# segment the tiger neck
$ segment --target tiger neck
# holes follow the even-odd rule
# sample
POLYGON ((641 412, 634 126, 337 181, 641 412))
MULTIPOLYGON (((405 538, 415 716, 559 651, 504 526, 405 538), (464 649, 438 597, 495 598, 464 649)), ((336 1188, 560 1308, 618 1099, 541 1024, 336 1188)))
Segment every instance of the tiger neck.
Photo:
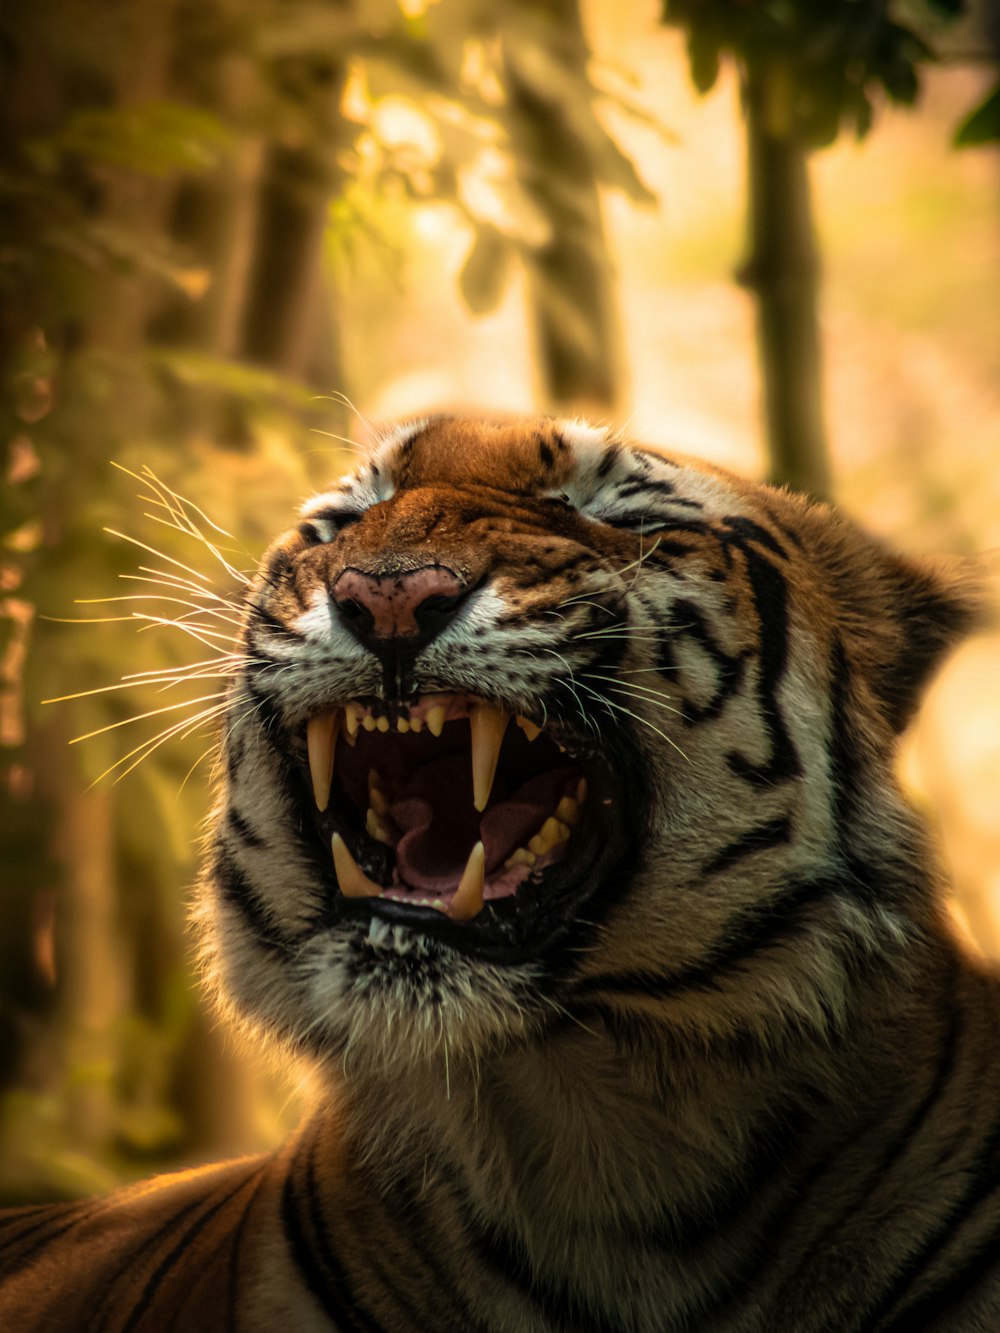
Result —
POLYGON ((569 1281, 630 1232, 679 1253, 731 1214, 767 1216, 828 1151, 905 1095, 912 1076, 905 1052, 913 1023, 938 1023, 943 1016, 945 964, 940 960, 879 1008, 872 992, 856 997, 865 1019, 834 1041, 787 1041, 777 1050, 748 1040, 710 1051, 676 1038, 668 1050, 640 1037, 626 1045, 606 1031, 567 1026, 538 1046, 485 1059, 476 1069, 427 1069, 404 1078, 363 1080, 347 1091, 348 1156, 367 1190, 389 1204, 398 1187, 437 1190, 467 1223, 472 1219, 529 1257, 533 1270, 561 1271, 569 1281), (869 1086, 858 1071, 872 1070, 869 1086))

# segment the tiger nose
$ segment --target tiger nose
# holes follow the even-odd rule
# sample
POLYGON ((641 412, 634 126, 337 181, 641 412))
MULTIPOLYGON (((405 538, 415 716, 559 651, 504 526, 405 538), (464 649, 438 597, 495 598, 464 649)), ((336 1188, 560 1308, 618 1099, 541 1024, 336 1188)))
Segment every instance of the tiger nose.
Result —
POLYGON ((466 588, 457 575, 444 566, 433 565, 401 573, 373 575, 351 568, 344 570, 336 580, 331 591, 332 600, 341 620, 361 642, 369 646, 384 645, 395 639, 431 639, 444 629, 464 599, 466 588))

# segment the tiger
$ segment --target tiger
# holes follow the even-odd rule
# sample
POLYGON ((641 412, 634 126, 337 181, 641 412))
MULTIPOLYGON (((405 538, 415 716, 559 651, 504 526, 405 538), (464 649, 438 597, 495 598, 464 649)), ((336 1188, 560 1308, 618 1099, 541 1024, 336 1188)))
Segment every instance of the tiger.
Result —
POLYGON ((959 560, 902 557, 825 504, 575 420, 433 416, 385 428, 356 472, 305 504, 299 522, 267 551, 247 595, 195 912, 207 982, 228 1019, 284 1058, 315 1070, 317 1100, 298 1131, 277 1151, 158 1178, 93 1200, 10 1210, 0 1219, 0 1328, 115 1333, 330 1333, 750 1333, 1000 1329, 1000 997, 996 975, 953 937, 930 833, 903 797, 893 768, 897 741, 942 658, 985 614, 979 575, 959 560))

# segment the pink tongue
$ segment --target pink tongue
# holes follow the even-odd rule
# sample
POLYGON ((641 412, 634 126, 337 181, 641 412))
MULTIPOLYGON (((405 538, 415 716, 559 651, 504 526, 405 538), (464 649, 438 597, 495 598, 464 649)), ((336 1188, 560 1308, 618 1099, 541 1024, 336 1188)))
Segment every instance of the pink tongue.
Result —
POLYGON ((482 816, 472 805, 469 756, 452 754, 426 764, 413 774, 402 793, 390 804, 389 813, 402 834, 395 848, 399 878, 410 888, 432 893, 444 893, 455 889, 473 845, 479 838, 484 842, 487 878, 496 871, 518 846, 525 846, 567 791, 571 789, 577 773, 571 768, 552 770, 532 778, 515 791, 504 792, 495 788, 491 805, 482 816))

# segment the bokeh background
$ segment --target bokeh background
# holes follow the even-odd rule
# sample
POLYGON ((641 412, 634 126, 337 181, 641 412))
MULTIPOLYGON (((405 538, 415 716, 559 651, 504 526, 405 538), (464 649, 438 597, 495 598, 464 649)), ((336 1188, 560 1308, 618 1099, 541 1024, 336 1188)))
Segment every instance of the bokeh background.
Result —
MULTIPOLYGON (((0 425, 4 470, 0 568, 0 1201, 75 1195, 177 1164, 273 1143, 295 1121, 302 1073, 265 1069, 220 1028, 197 999, 184 923, 201 825, 211 801, 213 712, 223 687, 241 577, 312 489, 348 469, 374 423, 440 408, 585 413, 643 440, 830 495, 868 526, 908 550, 970 552, 1000 546, 1000 17, 996 4, 878 0, 243 0, 8 0, 0 25, 0 425)), ((901 749, 903 779, 937 824, 957 906, 977 948, 1000 958, 1000 640, 984 633, 950 661, 901 749)))

